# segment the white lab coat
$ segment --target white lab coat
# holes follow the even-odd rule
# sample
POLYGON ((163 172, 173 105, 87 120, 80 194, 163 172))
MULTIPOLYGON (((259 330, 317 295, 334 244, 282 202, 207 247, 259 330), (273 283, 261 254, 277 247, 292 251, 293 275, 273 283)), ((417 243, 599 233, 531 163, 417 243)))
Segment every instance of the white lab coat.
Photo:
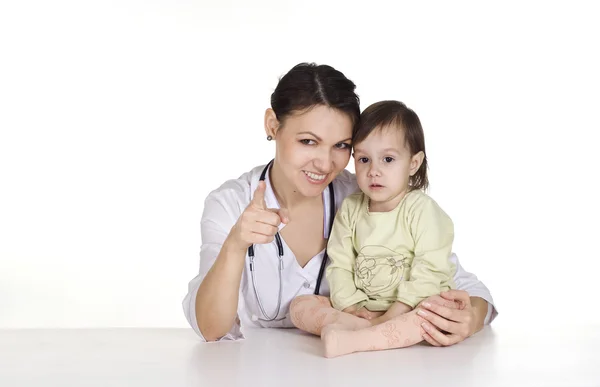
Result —
MULTIPOLYGON (((221 247, 231 228, 248 205, 258 184, 259 178, 264 166, 259 166, 244 174, 237 179, 227 181, 220 187, 209 194, 204 203, 204 210, 201 221, 201 234, 200 267, 199 274, 189 282, 188 293, 182 303, 185 315, 193 330, 204 340, 197 324, 195 307, 196 295, 202 281, 219 254, 221 247)), ((282 279, 283 285, 280 317, 286 317, 280 321, 266 322, 254 319, 253 316, 263 318, 256 299, 249 269, 249 260, 247 256, 245 268, 242 274, 237 313, 241 325, 236 323, 221 340, 235 340, 244 338, 242 326, 265 327, 293 327, 289 317, 289 304, 296 296, 314 293, 315 286, 324 252, 322 251, 314 257, 302 269, 282 237, 284 251, 282 279)), ((276 312, 279 288, 278 259, 276 243, 255 245, 255 278, 260 298, 266 313, 272 316, 276 312)), ((488 311, 485 322, 490 323, 497 314, 492 297, 487 287, 472 274, 465 271, 459 263, 456 254, 449 258, 455 262, 457 269, 454 279, 457 288, 484 299, 488 302, 488 311)), ((358 189, 355 176, 347 171, 343 171, 333 180, 336 210, 340 206, 344 198, 358 189)), ((280 208, 271 186, 267 172, 265 199, 268 208, 280 208)), ((329 234, 329 189, 323 191, 324 215, 324 238, 329 234)), ((329 296, 329 286, 324 276, 319 294, 329 296)), ((286 225, 281 224, 280 229, 286 225)))

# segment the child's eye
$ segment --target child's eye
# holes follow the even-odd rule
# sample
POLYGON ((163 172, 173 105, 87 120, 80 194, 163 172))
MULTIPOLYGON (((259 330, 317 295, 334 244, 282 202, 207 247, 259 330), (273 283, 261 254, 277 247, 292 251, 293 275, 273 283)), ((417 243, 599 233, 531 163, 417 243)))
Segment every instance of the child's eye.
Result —
POLYGON ((349 149, 350 149, 351 145, 347 143, 337 143, 335 146, 336 148, 344 150, 349 149))
POLYGON ((389 157, 385 157, 384 160, 386 163, 390 163, 395 160, 393 158, 388 156, 389 157))
POLYGON ((317 143, 313 140, 309 139, 303 139, 299 141, 301 142, 301 143, 305 145, 313 145, 317 143))
POLYGON ((361 163, 366 163, 370 160, 366 157, 361 157, 357 160, 361 163))

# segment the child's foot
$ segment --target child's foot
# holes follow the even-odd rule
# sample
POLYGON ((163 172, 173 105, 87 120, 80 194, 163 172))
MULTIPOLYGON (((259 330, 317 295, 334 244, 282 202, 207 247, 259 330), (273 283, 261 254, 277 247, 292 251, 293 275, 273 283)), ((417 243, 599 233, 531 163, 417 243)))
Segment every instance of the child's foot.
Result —
POLYGON ((323 327, 321 331, 321 336, 326 332, 332 330, 354 330, 354 328, 343 324, 337 323, 331 323, 333 324, 329 324, 323 327))
POLYGON ((349 336, 353 331, 344 326, 341 326, 334 323, 323 328, 321 335, 321 339, 324 345, 324 354, 326 358, 331 358, 340 356, 354 352, 352 348, 352 341, 349 336))

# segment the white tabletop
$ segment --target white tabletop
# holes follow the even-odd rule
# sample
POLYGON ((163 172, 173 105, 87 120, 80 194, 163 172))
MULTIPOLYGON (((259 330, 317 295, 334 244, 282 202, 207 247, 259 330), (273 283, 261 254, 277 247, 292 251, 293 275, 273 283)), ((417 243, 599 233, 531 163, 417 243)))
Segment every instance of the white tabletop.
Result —
POLYGON ((294 330, 261 329, 248 331, 246 341, 201 344, 190 329, 25 330, 0 330, 0 387, 32 386, 170 386, 333 386, 484 386, 600 386, 600 326, 545 328, 530 327, 526 332, 494 327, 489 327, 461 344, 446 348, 438 348, 422 345, 404 349, 354 354, 332 359, 322 357, 320 339, 294 330))

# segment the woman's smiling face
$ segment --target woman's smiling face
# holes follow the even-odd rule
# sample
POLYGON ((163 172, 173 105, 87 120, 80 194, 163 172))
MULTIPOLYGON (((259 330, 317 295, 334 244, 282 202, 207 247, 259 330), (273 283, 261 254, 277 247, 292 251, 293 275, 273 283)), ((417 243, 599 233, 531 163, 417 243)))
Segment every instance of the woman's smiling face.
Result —
POLYGON ((351 154, 351 141, 353 126, 351 118, 344 112, 322 105, 316 105, 302 112, 296 113, 286 117, 283 123, 278 123, 278 129, 272 130, 274 126, 272 119, 276 120, 273 113, 270 121, 268 110, 265 120, 267 134, 272 136, 276 141, 276 151, 275 162, 283 173, 286 181, 293 186, 295 191, 305 197, 313 197, 321 194, 328 185, 348 164, 351 154))

